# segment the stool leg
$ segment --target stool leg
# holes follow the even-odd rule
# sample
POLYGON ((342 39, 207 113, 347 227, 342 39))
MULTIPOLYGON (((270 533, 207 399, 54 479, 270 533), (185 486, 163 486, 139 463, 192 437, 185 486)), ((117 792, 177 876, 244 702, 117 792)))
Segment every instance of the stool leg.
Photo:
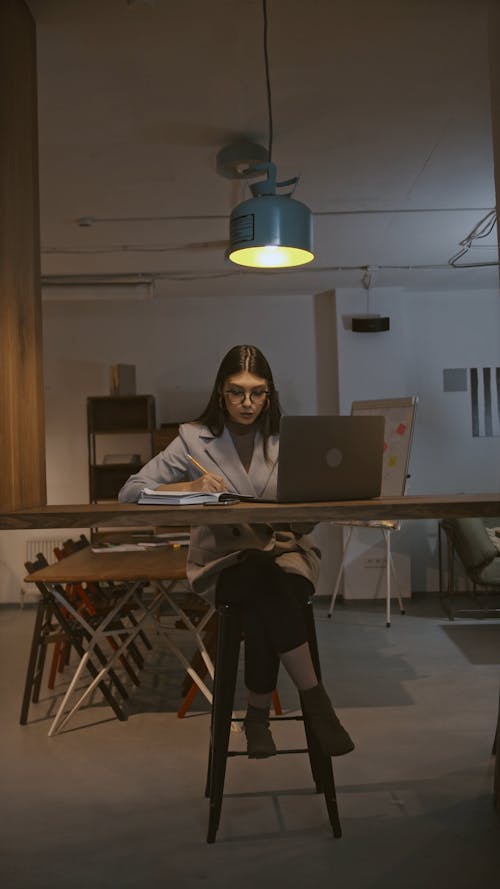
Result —
POLYGON ((304 726, 307 742, 308 751, 311 768, 316 787, 317 793, 323 793, 333 833, 336 838, 340 838, 342 833, 337 803, 335 786, 332 763, 331 757, 323 753, 316 739, 309 726, 306 714, 303 713, 304 726))
MULTIPOLYGON (((306 714, 303 713, 304 727, 306 736, 311 769, 317 792, 323 792, 331 826, 335 837, 340 838, 342 833, 337 803, 335 785, 331 757, 324 754, 311 729, 306 714)), ((318 681, 321 681, 321 670, 312 602, 310 599, 305 606, 304 612, 308 639, 312 659, 318 681)))
MULTIPOLYGON (((311 770, 318 794, 323 791, 322 774, 320 764, 321 750, 304 717, 304 727, 306 735, 309 759, 311 770)), ((319 681, 321 681, 321 672, 315 627, 313 609, 311 599, 304 606, 304 615, 309 646, 316 675, 319 681)))
POLYGON ((206 792, 210 799, 209 822, 207 836, 207 843, 214 843, 219 824, 224 786, 233 705, 237 674, 241 637, 241 622, 239 610, 228 605, 223 605, 218 608, 218 619, 214 685, 212 709, 211 732, 206 792))
POLYGON ((322 756, 322 774, 323 792, 328 814, 334 837, 341 838, 342 834, 337 802, 331 757, 322 756))
POLYGON ((313 606, 311 600, 308 600, 304 607, 304 614, 308 641, 314 668, 318 681, 321 681, 321 670, 314 618, 313 606))

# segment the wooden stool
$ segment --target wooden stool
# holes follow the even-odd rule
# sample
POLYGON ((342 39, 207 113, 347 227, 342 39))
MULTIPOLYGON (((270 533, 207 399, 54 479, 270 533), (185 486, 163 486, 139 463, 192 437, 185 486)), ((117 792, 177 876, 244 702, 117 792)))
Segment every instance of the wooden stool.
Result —
MULTIPOLYGON (((222 805, 227 759, 234 756, 248 756, 244 751, 229 751, 230 730, 242 634, 241 611, 237 606, 224 604, 218 606, 217 639, 215 661, 215 674, 206 794, 210 801, 207 843, 214 843, 218 829, 222 805)), ((307 744, 306 748, 278 750, 276 754, 308 753, 316 792, 323 792, 331 826, 335 837, 341 837, 341 828, 338 811, 331 757, 323 753, 309 726, 306 714, 299 717, 271 717, 272 721, 299 719, 304 723, 307 744)), ((316 673, 320 680, 320 667, 312 604, 304 605, 309 645, 316 673)))

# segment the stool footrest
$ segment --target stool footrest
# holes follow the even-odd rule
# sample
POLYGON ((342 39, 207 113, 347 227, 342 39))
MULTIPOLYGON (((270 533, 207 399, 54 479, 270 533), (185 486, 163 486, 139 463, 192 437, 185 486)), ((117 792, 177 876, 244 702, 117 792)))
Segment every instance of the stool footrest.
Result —
MULTIPOLYGON (((289 754, 304 754, 309 753, 308 748, 292 748, 288 749, 276 749, 276 755, 289 754)), ((248 753, 245 751, 227 751, 227 757, 244 756, 248 756, 248 753)), ((269 757, 254 757, 258 759, 261 758, 271 758, 269 757)))
MULTIPOLYGON (((283 715, 277 716, 269 716, 269 721, 283 722, 284 721, 299 721, 303 722, 303 714, 298 714, 294 715, 284 716, 283 715)), ((231 722, 244 722, 245 717, 231 716, 231 722)))

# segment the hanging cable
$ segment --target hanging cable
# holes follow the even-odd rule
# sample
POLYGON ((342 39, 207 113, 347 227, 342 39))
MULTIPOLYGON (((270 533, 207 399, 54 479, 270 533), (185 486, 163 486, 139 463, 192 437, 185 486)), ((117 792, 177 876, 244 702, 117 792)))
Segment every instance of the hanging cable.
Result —
MULTIPOLYGON (((473 229, 459 244, 462 249, 448 260, 448 264, 456 268, 467 267, 466 264, 458 264, 458 262, 464 255, 468 253, 472 246, 473 241, 487 237, 492 231, 497 221, 496 209, 493 209, 477 223, 473 229)), ((481 263, 482 266, 489 265, 498 265, 497 261, 488 263, 481 263)), ((479 264, 469 264, 469 267, 479 264)))
POLYGON ((373 276, 371 268, 366 266, 362 277, 361 282, 366 294, 366 314, 369 315, 370 313, 370 292, 373 279, 373 276))
POLYGON ((265 69, 266 87, 268 111, 268 161, 272 162, 273 134, 273 122, 272 107, 271 88, 269 68, 268 45, 268 27, 267 4, 267 0, 263 0, 263 17, 264 27, 263 31, 264 43, 264 53, 265 69))

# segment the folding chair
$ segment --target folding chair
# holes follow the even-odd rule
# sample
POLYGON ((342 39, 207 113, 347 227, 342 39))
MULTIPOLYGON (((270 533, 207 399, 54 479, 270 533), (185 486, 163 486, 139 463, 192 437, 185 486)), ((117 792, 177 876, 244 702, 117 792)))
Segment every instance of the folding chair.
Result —
MULTIPOLYGON (((21 709, 20 724, 27 724, 30 702, 38 702, 46 654, 48 645, 61 642, 75 649, 81 659, 85 654, 84 641, 89 635, 80 624, 71 618, 71 614, 64 609, 45 584, 37 581, 36 586, 41 595, 36 614, 21 709)), ((117 699, 104 680, 98 686, 107 702, 121 721, 126 719, 117 699)), ((29 574, 48 566, 46 558, 40 552, 35 562, 26 562, 25 567, 29 574)), ((110 683, 118 691, 123 699, 129 696, 115 671, 110 671, 110 683)), ((86 665, 88 671, 94 679, 98 672, 93 662, 89 660, 86 665)), ((96 649, 96 656, 103 664, 107 661, 100 649, 96 649)))
POLYGON ((487 607, 458 609, 453 608, 453 598, 455 594, 455 563, 457 558, 464 568, 466 576, 472 583, 472 594, 477 603, 481 605, 477 595, 479 591, 493 591, 500 592, 500 553, 490 538, 482 519, 478 517, 466 517, 462 518, 441 520, 440 530, 445 532, 447 543, 447 586, 446 597, 442 597, 443 606, 451 620, 460 613, 482 617, 500 615, 500 609, 487 607))

